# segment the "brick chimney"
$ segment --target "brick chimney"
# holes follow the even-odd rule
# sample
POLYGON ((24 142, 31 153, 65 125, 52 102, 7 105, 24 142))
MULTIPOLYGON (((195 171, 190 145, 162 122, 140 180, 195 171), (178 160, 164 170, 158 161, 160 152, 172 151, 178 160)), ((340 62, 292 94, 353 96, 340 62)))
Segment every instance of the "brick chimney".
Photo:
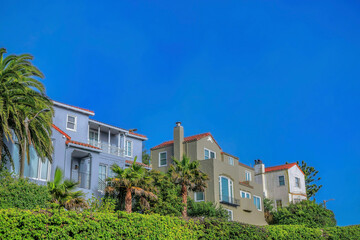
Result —
POLYGON ((184 128, 181 126, 181 122, 176 122, 176 126, 174 128, 174 157, 179 160, 181 160, 183 156, 183 150, 184 132, 184 128))

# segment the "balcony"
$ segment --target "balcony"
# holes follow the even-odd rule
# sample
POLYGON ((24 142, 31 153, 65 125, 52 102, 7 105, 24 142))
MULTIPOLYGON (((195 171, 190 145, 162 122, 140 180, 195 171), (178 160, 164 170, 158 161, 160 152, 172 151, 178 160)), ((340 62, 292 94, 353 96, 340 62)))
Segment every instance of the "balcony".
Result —
POLYGON ((89 144, 96 147, 100 148, 104 153, 107 153, 116 156, 124 157, 125 153, 125 150, 119 147, 113 146, 115 145, 110 145, 107 143, 90 139, 88 140, 88 144, 89 144))
POLYGON ((236 207, 239 206, 240 206, 240 200, 238 199, 233 198, 229 196, 221 195, 220 196, 220 203, 236 207))

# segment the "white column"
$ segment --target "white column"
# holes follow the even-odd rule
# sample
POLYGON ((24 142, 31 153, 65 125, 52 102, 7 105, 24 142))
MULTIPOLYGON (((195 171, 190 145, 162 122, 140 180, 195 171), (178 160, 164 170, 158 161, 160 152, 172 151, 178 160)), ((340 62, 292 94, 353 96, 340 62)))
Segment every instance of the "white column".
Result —
POLYGON ((118 156, 120 156, 120 143, 121 139, 119 138, 121 138, 120 133, 119 131, 118 136, 118 147, 117 152, 118 150, 118 156))
POLYGON ((88 125, 87 138, 89 145, 90 143, 89 134, 90 128, 90 124, 88 121, 88 125))
POLYGON ((98 144, 97 142, 98 146, 96 146, 101 148, 100 139, 100 124, 98 127, 98 144))
POLYGON ((126 147, 126 133, 123 134, 124 138, 124 143, 123 147, 124 151, 124 155, 125 155, 126 147))
POLYGON ((108 153, 112 153, 110 151, 110 130, 109 128, 108 135, 108 153))

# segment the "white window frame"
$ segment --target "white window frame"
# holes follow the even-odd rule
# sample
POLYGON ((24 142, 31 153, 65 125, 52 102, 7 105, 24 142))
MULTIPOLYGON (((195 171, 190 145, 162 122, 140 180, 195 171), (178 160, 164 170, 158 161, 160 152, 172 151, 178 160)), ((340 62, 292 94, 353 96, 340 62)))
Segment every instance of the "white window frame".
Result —
MULTIPOLYGON (((105 180, 104 180, 105 182, 108 177, 108 173, 109 167, 107 164, 103 163, 99 163, 99 170, 101 165, 102 166, 105 167, 105 180)), ((98 190, 99 192, 103 192, 103 191, 99 189, 99 184, 98 186, 98 190)), ((98 172, 98 183, 99 181, 99 175, 100 175, 98 172)))
POLYGON ((245 170, 245 180, 247 181, 251 181, 252 178, 251 173, 250 171, 245 170), (249 180, 248 177, 247 176, 249 176, 249 180))
POLYGON ((195 202, 201 202, 205 201, 205 193, 203 192, 194 192, 194 198, 195 202), (203 199, 201 200, 197 200, 197 196, 196 198, 197 194, 198 193, 203 193, 203 199))
POLYGON ((230 212, 228 220, 231 221, 233 221, 233 210, 232 210, 225 208, 223 208, 227 211, 228 211, 229 214, 230 212))
POLYGON ((214 158, 212 159, 216 159, 216 152, 206 148, 204 148, 204 159, 206 160, 211 159, 211 153, 214 153, 214 158), (206 149, 209 153, 209 158, 206 158, 205 150, 206 152, 206 149))
POLYGON ((285 180, 285 176, 284 175, 280 175, 279 177, 278 175, 278 181, 279 187, 284 186, 286 185, 285 180), (284 184, 282 186, 280 183, 280 177, 283 177, 284 178, 284 182, 283 180, 284 184))
POLYGON ((255 204, 254 204, 256 208, 258 211, 262 211, 262 205, 261 200, 262 202, 261 197, 254 195, 253 194, 253 199, 258 198, 259 198, 260 202, 259 200, 260 205, 260 209, 259 210, 255 204))
POLYGON ((133 155, 133 149, 134 145, 133 147, 133 141, 129 140, 126 140, 125 145, 125 156, 128 157, 132 157, 133 155), (129 156, 128 153, 128 143, 131 142, 131 151, 129 152, 131 152, 129 156))
POLYGON ((244 198, 242 197, 242 193, 245 193, 245 198, 247 199, 251 199, 251 193, 249 192, 240 190, 240 198, 244 198), (246 197, 246 194, 250 195, 249 196, 249 198, 246 197))
POLYGON ((233 186, 233 182, 229 177, 223 176, 219 176, 219 184, 220 188, 219 186, 220 194, 219 193, 220 197, 220 201, 224 200, 221 198, 223 197, 222 194, 222 189, 221 178, 225 178, 228 179, 229 183, 228 185, 228 189, 230 196, 228 196, 230 199, 231 202, 234 198, 233 186))
POLYGON ((164 152, 159 152, 159 167, 162 167, 167 166, 167 161, 168 163, 167 158, 167 151, 162 151, 164 152), (166 161, 166 164, 165 165, 161 165, 161 154, 164 153, 166 154, 166 159, 165 157, 166 161))
POLYGON ((77 130, 77 116, 67 114, 66 123, 66 128, 68 130, 76 132, 77 130), (68 128, 68 124, 67 123, 69 122, 68 120, 69 116, 74 118, 74 129, 68 128))
POLYGON ((234 166, 234 158, 230 156, 228 158, 229 165, 234 166))
POLYGON ((38 168, 37 178, 30 178, 32 179, 40 181, 42 181, 46 182, 50 180, 51 162, 47 159, 48 163, 47 175, 46 179, 42 179, 41 176, 41 168, 44 163, 42 162, 40 158, 37 160, 39 161, 38 168))
POLYGON ((300 188, 301 187, 300 178, 299 177, 295 177, 295 187, 300 188), (297 180, 298 180, 298 181, 297 182, 297 180))

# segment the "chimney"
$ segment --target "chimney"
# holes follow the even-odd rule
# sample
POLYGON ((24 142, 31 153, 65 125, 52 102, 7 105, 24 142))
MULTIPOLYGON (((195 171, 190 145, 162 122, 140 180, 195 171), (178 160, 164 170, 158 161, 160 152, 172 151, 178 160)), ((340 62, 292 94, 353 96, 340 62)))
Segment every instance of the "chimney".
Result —
POLYGON ((174 157, 179 160, 181 160, 183 156, 183 150, 184 132, 184 128, 181 126, 181 122, 176 122, 176 126, 174 128, 174 157))
POLYGON ((255 173, 255 182, 262 185, 264 197, 267 197, 266 184, 265 166, 262 160, 258 159, 256 160, 255 161, 254 169, 255 173))

